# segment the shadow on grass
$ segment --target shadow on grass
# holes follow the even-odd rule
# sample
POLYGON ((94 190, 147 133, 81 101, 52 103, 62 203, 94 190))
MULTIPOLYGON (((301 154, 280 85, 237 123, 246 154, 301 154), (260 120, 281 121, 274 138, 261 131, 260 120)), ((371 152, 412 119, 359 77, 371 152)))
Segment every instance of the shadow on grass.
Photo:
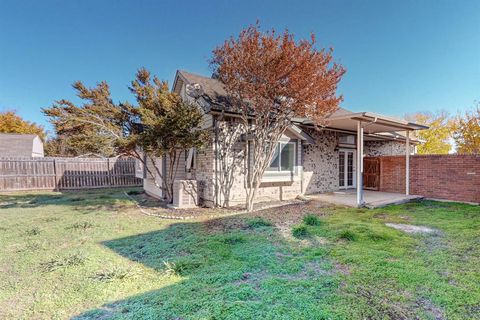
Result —
POLYGON ((255 227, 238 224, 238 218, 217 218, 216 225, 223 225, 224 229, 213 232, 204 223, 198 222, 174 224, 163 230, 107 241, 102 244, 122 256, 151 268, 159 272, 159 277, 177 277, 178 281, 174 284, 108 304, 74 317, 74 319, 114 318, 159 319, 287 319, 320 319, 328 316, 328 300, 339 285, 323 252, 314 253, 296 250, 279 239, 276 229, 270 226, 255 227), (229 223, 234 223, 235 228, 230 228, 229 223))
POLYGON ((34 208, 51 205, 66 206, 71 206, 79 208, 85 207, 92 208, 117 206, 124 202, 130 201, 123 192, 136 193, 141 192, 141 188, 109 188, 107 189, 77 190, 57 192, 40 192, 27 191, 12 193, 0 194, 0 209, 17 208, 34 208))

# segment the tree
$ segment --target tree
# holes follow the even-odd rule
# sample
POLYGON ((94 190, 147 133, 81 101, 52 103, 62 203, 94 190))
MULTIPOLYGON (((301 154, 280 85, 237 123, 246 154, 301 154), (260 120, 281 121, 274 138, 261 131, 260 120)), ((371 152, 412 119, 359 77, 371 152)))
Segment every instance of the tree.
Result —
POLYGON ((110 98, 110 94, 108 84, 104 82, 99 83, 95 89, 86 88, 80 81, 76 81, 72 86, 81 100, 90 101, 90 104, 86 104, 80 109, 68 100, 62 100, 56 101, 53 107, 43 109, 44 114, 48 117, 55 130, 56 137, 47 141, 46 146, 46 153, 51 156, 77 156, 92 153, 108 157, 115 155, 116 151, 115 144, 115 137, 109 129, 117 130, 116 134, 120 133, 118 128, 111 128, 107 129, 91 121, 84 119, 81 121, 73 121, 74 116, 79 117, 84 114, 111 114, 114 119, 118 114, 119 106, 114 104, 110 98))
POLYGON ((477 103, 476 107, 475 107, 470 111, 465 111, 465 113, 457 115, 455 123, 455 128, 454 132, 453 137, 455 141, 457 149, 457 153, 464 154, 480 154, 480 103, 477 103))
POLYGON ((78 126, 80 127, 62 131, 62 134, 58 134, 54 137, 47 140, 45 144, 45 153, 49 156, 72 157, 90 154, 94 154, 106 157, 110 157, 115 156, 116 152, 111 138, 104 134, 100 134, 93 128, 86 129, 82 131, 80 128, 87 126, 78 126))
POLYGON ((32 122, 27 121, 23 119, 14 111, 7 111, 3 112, 0 112, 0 133, 7 133, 30 134, 35 134, 39 136, 42 140, 46 138, 46 133, 43 127, 36 124, 32 122))
POLYGON ((440 111, 435 113, 427 112, 419 112, 412 114, 406 115, 407 119, 416 123, 428 126, 430 128, 416 132, 416 136, 421 142, 416 149, 419 154, 448 154, 452 147, 450 140, 454 129, 453 122, 446 111, 440 111))
POLYGON ((275 31, 260 32, 258 24, 242 31, 237 38, 231 38, 213 50, 213 56, 211 63, 215 76, 223 83, 228 94, 232 110, 238 114, 247 137, 251 137, 249 151, 253 158, 252 164, 247 174, 246 193, 246 207, 250 212, 253 208, 253 200, 260 185, 262 176, 272 160, 278 140, 291 123, 292 117, 305 117, 312 120, 317 127, 325 123, 325 117, 337 109, 342 97, 336 95, 337 85, 345 71, 341 66, 333 62, 332 50, 316 50, 315 45, 315 38, 313 34, 310 40, 295 41, 293 35, 286 31, 278 36, 275 31))
POLYGON ((138 108, 133 108, 132 114, 137 117, 145 130, 131 137, 130 141, 124 144, 124 149, 138 158, 138 146, 142 150, 149 160, 153 162, 155 158, 166 156, 168 160, 167 176, 160 172, 156 166, 157 173, 165 183, 165 187, 160 187, 166 192, 167 200, 171 202, 173 195, 173 183, 178 170, 181 154, 192 148, 201 149, 209 140, 210 132, 202 128, 203 114, 197 106, 183 101, 181 97, 169 91, 167 82, 161 81, 156 77, 151 78, 150 73, 145 69, 140 69, 137 74, 137 78, 132 83, 130 90, 134 94, 138 104, 138 108))
POLYGON ((173 184, 178 168, 181 153, 192 148, 201 148, 208 139, 208 132, 202 128, 202 112, 195 106, 183 102, 179 96, 169 91, 167 82, 161 81, 156 77, 151 78, 150 73, 145 69, 140 69, 137 73, 136 78, 131 84, 130 90, 138 101, 138 106, 134 106, 127 102, 116 104, 111 98, 109 87, 106 82, 102 82, 93 88, 87 88, 80 82, 76 82, 73 86, 77 91, 79 97, 85 101, 82 106, 77 106, 67 100, 59 100, 50 108, 42 110, 50 118, 55 127, 68 132, 75 132, 85 127, 96 131, 95 136, 104 136, 117 154, 123 154, 132 156, 142 163, 158 188, 164 191, 168 202, 172 202, 173 192, 173 184), (156 158, 167 156, 169 167, 166 176, 157 165, 147 165, 151 163, 156 164, 156 158), (160 177, 164 183, 158 183, 156 177, 160 177))

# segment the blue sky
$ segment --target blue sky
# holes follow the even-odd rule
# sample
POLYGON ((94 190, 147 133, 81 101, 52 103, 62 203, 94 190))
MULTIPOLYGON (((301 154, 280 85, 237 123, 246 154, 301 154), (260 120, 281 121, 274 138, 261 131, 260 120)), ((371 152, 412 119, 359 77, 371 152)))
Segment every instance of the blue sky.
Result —
POLYGON ((210 74, 208 60, 214 47, 258 19, 265 28, 288 29, 299 38, 308 37, 311 32, 316 33, 319 47, 333 47, 336 60, 346 67, 347 71, 339 88, 345 99, 342 106, 355 111, 369 111, 402 117, 406 112, 446 110, 452 113, 471 107, 475 100, 480 100, 480 1, 399 1, 342 1, 163 1, 10 1, 0 0, 0 110, 15 109, 25 118, 50 128, 39 109, 51 105, 54 100, 65 98, 78 102, 70 85, 77 79, 91 86, 103 79, 110 84, 114 100, 132 100, 127 87, 139 67, 144 66, 163 79, 172 81, 176 68, 206 75, 210 74))

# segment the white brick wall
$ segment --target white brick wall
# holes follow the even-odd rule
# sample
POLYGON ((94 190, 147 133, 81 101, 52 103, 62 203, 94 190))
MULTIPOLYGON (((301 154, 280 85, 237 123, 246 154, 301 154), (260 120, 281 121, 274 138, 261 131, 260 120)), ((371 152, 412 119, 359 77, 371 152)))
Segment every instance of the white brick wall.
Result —
POLYGON ((335 151, 338 143, 338 136, 336 132, 330 131, 316 131, 312 130, 308 132, 316 141, 316 145, 306 145, 303 149, 303 173, 304 193, 309 194, 334 191, 339 189, 338 180, 338 151, 335 151))
MULTIPOLYGON (((257 193, 256 201, 286 200, 295 198, 299 194, 311 194, 335 191, 339 189, 338 180, 338 152, 337 148, 338 142, 338 133, 326 130, 321 131, 307 130, 317 143, 313 145, 306 145, 297 141, 297 174, 292 181, 278 182, 273 180, 262 183, 257 193)), ((196 167, 192 174, 192 179, 197 181, 196 190, 198 194, 198 204, 202 206, 213 207, 215 203, 215 180, 221 181, 220 174, 215 175, 215 152, 214 137, 212 133, 212 139, 204 149, 197 151, 196 160, 196 167)), ((245 143, 238 140, 235 145, 234 152, 229 161, 235 157, 239 160, 240 164, 233 173, 233 183, 230 189, 229 205, 243 205, 246 197, 245 184, 245 169, 247 165, 245 143)), ((381 155, 403 155, 405 151, 405 146, 402 142, 394 141, 365 141, 365 154, 370 156, 381 155)), ((177 179, 185 179, 183 156, 177 179)), ((144 181, 145 188, 150 194, 154 193, 152 181, 144 181)), ((224 198, 224 194, 219 190, 219 204, 224 198)), ((222 122, 219 127, 224 128, 232 123, 222 122)), ((287 140, 295 137, 283 137, 287 140)), ((216 168, 220 168, 219 161, 216 168)))
MULTIPOLYGON (((388 156, 401 155, 405 155, 406 147, 406 143, 399 141, 364 141, 364 156, 388 156)), ((415 147, 411 144, 411 151, 412 153, 415 147)))

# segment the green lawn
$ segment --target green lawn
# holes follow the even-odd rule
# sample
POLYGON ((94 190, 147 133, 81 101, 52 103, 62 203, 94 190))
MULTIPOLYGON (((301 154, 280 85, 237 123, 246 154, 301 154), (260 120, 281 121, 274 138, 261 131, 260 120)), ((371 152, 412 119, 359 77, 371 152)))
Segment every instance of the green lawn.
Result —
POLYGON ((182 220, 167 220, 141 214, 120 188, 116 190, 67 193, 20 193, 0 196, 0 319, 52 319, 65 318, 86 319, 413 319, 480 319, 480 206, 426 201, 372 210, 326 207, 313 203, 266 210, 257 214, 210 219, 182 220), (439 231, 432 235, 411 235, 386 227, 385 222, 392 222, 428 226, 439 231))

